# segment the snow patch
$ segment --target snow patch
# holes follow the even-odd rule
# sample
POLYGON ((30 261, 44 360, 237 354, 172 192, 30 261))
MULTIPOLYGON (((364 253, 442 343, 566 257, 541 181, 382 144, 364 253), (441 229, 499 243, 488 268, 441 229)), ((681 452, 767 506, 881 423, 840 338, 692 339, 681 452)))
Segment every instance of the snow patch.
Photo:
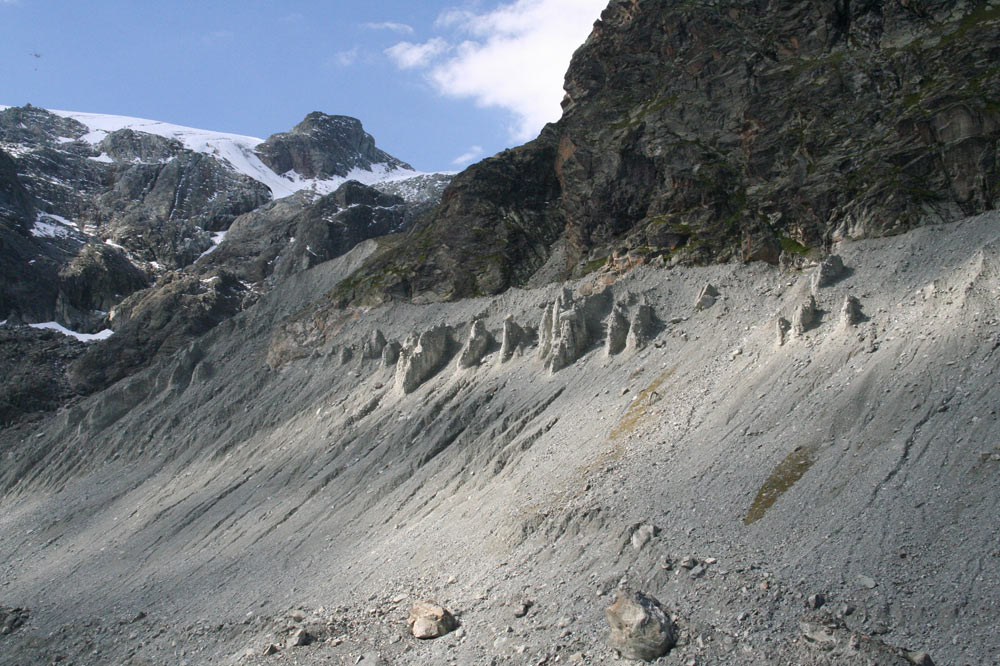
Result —
POLYGON ((92 161, 103 163, 112 163, 115 161, 106 153, 101 153, 101 155, 94 157, 87 158, 92 161))
POLYGON ((33 225, 30 233, 35 237, 60 238, 78 237, 80 234, 73 222, 63 217, 57 215, 46 213, 39 213, 33 225))
POLYGON ((199 259, 214 252, 225 238, 227 231, 222 231, 218 232, 214 232, 212 235, 212 239, 213 245, 199 256, 199 259))
POLYGON ((30 324, 30 327, 37 329, 43 329, 54 330, 68 336, 73 337, 83 342, 90 342, 107 339, 113 335, 113 331, 109 329, 105 329, 95 334, 88 334, 75 332, 68 329, 57 322, 46 322, 44 323, 30 324))

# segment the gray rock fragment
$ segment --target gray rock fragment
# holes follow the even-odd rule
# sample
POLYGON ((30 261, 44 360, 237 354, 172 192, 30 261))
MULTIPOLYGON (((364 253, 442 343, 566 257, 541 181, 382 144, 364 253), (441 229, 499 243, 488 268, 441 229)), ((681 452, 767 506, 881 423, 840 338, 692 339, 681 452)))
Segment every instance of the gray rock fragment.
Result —
POLYGON ((363 345, 362 354, 363 359, 376 359, 381 358, 383 350, 387 343, 383 333, 378 329, 374 329, 363 345))
POLYGON ((816 593, 808 597, 806 601, 806 607, 810 609, 818 609, 824 605, 826 600, 824 594, 820 593, 816 593))
POLYGON ((921 651, 914 652, 910 652, 906 653, 905 657, 908 661, 916 666, 934 666, 934 662, 928 653, 921 651))
POLYGON ((310 645, 314 640, 313 636, 307 632, 304 628, 299 628, 293 633, 288 642, 288 647, 298 647, 310 645))
POLYGON ((694 304, 694 308, 697 310, 704 310, 713 306, 720 294, 716 288, 710 284, 706 284, 699 294, 694 304))
POLYGON ((637 591, 619 590, 612 605, 604 611, 611 628, 610 644, 625 658, 648 661, 655 660, 667 653, 676 644, 676 630, 670 618, 656 599, 637 591))
POLYGON ((459 356, 458 365, 460 369, 470 368, 479 364, 493 342, 493 339, 482 320, 476 320, 471 326, 468 339, 459 356))
POLYGON ((840 278, 844 271, 844 265, 842 259, 837 255, 830 255, 822 261, 812 277, 811 286, 813 292, 830 285, 834 283, 840 278))

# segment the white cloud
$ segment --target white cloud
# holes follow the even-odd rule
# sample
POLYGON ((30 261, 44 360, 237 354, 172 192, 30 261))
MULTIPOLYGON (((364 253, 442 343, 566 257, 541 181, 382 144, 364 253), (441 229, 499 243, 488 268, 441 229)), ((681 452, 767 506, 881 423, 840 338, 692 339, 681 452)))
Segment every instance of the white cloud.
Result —
POLYGON ((504 108, 513 114, 512 137, 520 141, 534 137, 544 124, 559 118, 564 76, 572 54, 586 39, 608 0, 515 0, 481 13, 460 9, 449 10, 440 15, 435 25, 440 30, 449 30, 453 37, 449 43, 437 37, 421 45, 403 42, 386 51, 402 69, 428 68, 427 76, 439 93, 449 96, 473 99, 479 106, 504 108))
POLYGON ((414 31, 412 27, 406 24, 394 22, 382 22, 378 23, 367 23, 363 24, 363 27, 374 30, 386 30, 403 34, 412 34, 414 31))
POLYGON ((463 166, 470 163, 482 155, 484 151, 483 146, 475 145, 470 147, 468 151, 459 156, 453 160, 452 164, 458 166, 463 166))
POLYGON ((420 45, 409 42, 400 42, 384 51, 401 69, 411 69, 428 66, 434 58, 448 50, 448 44, 442 38, 434 38, 420 45))
POLYGON ((336 53, 328 59, 328 65, 330 65, 345 68, 350 66, 357 62, 359 55, 359 49, 356 47, 349 50, 340 51, 336 53))

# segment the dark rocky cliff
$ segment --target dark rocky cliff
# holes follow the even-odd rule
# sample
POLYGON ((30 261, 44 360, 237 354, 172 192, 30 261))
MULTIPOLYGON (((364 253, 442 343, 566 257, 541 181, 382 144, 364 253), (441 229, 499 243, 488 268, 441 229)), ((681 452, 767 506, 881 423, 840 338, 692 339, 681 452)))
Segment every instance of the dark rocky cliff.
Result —
POLYGON ((374 137, 364 131, 360 120, 345 116, 333 116, 318 112, 312 112, 290 131, 274 135, 257 147, 257 153, 261 160, 279 175, 294 171, 304 178, 328 178, 332 176, 347 177, 351 170, 358 168, 369 170, 374 164, 385 164, 393 168, 413 169, 409 165, 376 148, 374 137))
POLYGON ((867 237, 894 234, 927 222, 948 221, 996 207, 1000 184, 997 143, 1000 137, 1000 6, 995 2, 890 0, 793 2, 785 0, 721 1, 614 0, 576 54, 567 75, 563 118, 527 145, 475 165, 454 180, 440 208, 397 249, 389 246, 335 293, 337 302, 376 302, 396 298, 439 300, 499 291, 525 283, 543 264, 554 277, 581 273, 603 264, 605 257, 692 264, 737 259, 774 262, 823 247, 836 237, 867 237))

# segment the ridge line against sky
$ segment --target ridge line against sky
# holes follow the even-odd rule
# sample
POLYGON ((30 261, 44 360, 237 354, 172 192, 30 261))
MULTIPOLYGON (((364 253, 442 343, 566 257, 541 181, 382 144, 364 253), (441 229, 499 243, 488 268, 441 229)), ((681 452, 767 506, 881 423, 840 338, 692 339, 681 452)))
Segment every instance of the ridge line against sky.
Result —
POLYGON ((180 0, 170 3, 135 3, 128 0, 0 0, 0 19, 5 39, 0 40, 0 78, 6 82, 0 104, 26 104, 77 111, 135 116, 206 129, 262 137, 289 129, 313 110, 358 117, 384 150, 424 171, 455 169, 535 137, 544 123, 559 119, 564 74, 573 51, 584 41, 608 0, 427 0, 421 4, 399 1, 246 0, 237 13, 213 3, 180 0))

